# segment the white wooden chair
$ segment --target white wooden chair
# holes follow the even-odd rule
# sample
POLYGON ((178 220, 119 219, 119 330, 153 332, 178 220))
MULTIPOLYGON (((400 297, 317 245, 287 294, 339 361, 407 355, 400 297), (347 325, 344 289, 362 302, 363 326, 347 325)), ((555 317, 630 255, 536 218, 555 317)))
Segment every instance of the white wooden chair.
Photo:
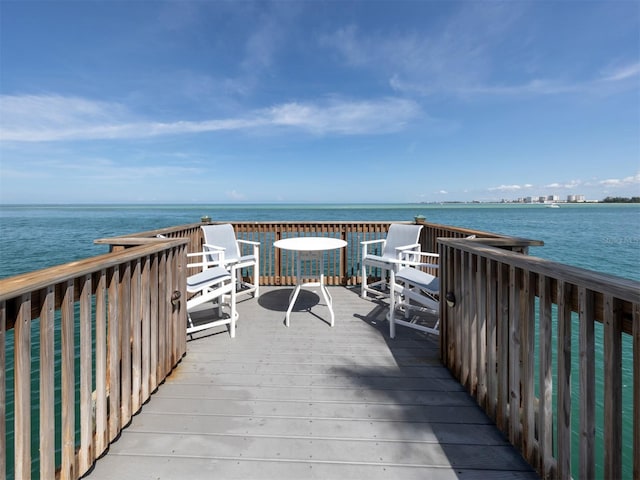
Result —
POLYGON ((206 225, 202 226, 204 242, 204 250, 203 263, 222 266, 232 273, 237 282, 238 294, 248 294, 253 293, 254 298, 259 298, 259 242, 236 239, 232 224, 220 224, 218 225, 206 225), (248 268, 253 269, 253 282, 243 280, 241 269, 248 268))
POLYGON ((418 251, 412 251, 403 253, 400 266, 397 271, 392 269, 390 274, 393 293, 390 297, 389 313, 388 317, 391 338, 395 338, 395 326, 398 324, 439 336, 439 299, 440 287, 438 278, 424 270, 438 269, 438 254, 418 251), (411 309, 417 307, 435 313, 437 317, 434 326, 425 325, 418 323, 419 317, 411 317, 411 309), (404 319, 397 319, 397 310, 404 311, 404 319))
POLYGON ((386 278, 390 272, 398 270, 402 252, 407 251, 416 251, 420 249, 419 238, 422 227, 421 225, 391 224, 385 239, 374 240, 361 242, 362 250, 362 273, 361 294, 362 298, 367 298, 367 292, 379 295, 388 295, 385 290, 387 282, 386 278), (381 269, 381 278, 379 281, 367 284, 367 268, 377 268, 381 269), (372 247, 377 245, 381 246, 381 252, 379 256, 371 252, 372 247))
POLYGON ((238 317, 236 309, 236 293, 234 271, 230 272, 221 266, 215 266, 211 268, 206 268, 201 272, 187 277, 187 293, 196 294, 187 300, 187 313, 188 317, 187 334, 191 334, 206 329, 228 324, 231 338, 235 337, 236 322, 238 317), (210 302, 217 307, 218 315, 212 320, 194 321, 195 313, 203 311, 200 307, 210 302), (228 317, 223 317, 222 307, 226 298, 229 298, 228 304, 230 309, 228 317))

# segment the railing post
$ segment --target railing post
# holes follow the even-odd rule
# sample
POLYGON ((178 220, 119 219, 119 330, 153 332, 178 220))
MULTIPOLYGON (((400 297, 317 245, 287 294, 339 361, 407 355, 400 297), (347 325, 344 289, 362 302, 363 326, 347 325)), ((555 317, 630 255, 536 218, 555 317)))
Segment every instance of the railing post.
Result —
POLYGON ((622 478, 622 466, 620 453, 622 448, 622 330, 622 322, 617 302, 611 295, 605 295, 604 302, 604 354, 605 358, 604 379, 604 441, 607 446, 605 450, 605 478, 622 478))
POLYGON ((20 297, 19 309, 14 328, 15 347, 14 390, 15 399, 14 404, 14 431, 15 461, 14 465, 16 478, 25 479, 31 479, 31 414, 30 403, 31 387, 31 294, 25 294, 20 297))

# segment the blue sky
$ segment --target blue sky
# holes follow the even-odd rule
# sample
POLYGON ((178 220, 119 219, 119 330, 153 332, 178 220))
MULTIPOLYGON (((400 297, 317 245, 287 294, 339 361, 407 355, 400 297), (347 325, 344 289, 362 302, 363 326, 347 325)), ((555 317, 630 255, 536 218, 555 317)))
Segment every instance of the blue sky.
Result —
POLYGON ((640 1, 368 1, 168 1, 0 1, 0 203, 93 203, 112 202, 177 203, 300 202, 417 202, 513 199, 526 196, 583 194, 589 199, 640 194, 640 1))

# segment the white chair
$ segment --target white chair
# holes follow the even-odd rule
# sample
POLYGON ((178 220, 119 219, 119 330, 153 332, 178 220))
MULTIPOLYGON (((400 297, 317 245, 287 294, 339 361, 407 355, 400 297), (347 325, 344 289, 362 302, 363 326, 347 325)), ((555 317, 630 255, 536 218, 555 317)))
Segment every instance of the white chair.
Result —
POLYGON ((361 242, 362 248, 362 273, 361 294, 362 298, 367 298, 367 291, 379 295, 381 294, 386 296, 385 288, 387 283, 386 278, 391 271, 398 271, 400 256, 404 251, 416 251, 420 248, 419 237, 422 225, 391 224, 385 239, 366 241, 361 242), (373 283, 367 284, 367 268, 377 268, 381 269, 381 280, 373 283), (381 245, 381 254, 377 255, 371 252, 371 246, 381 245))
POLYGON ((236 239, 232 224, 220 224, 218 225, 206 225, 202 226, 204 242, 203 263, 210 265, 219 265, 230 271, 238 283, 238 294, 247 294, 252 293, 255 298, 259 298, 259 242, 236 239), (243 279, 241 272, 243 268, 253 268, 253 283, 243 279))
POLYGON ((388 317, 391 338, 395 338, 395 328, 396 324, 402 325, 439 336, 439 295, 440 291, 439 279, 433 275, 423 270, 427 269, 432 270, 438 268, 437 260, 438 254, 426 252, 413 251, 404 253, 401 260, 401 266, 397 271, 391 270, 391 282, 393 293, 390 297, 390 309, 388 317), (420 317, 411 317, 411 309, 416 307, 425 309, 436 314, 436 323, 432 326, 417 323, 420 317), (397 309, 404 310, 404 319, 396 319, 397 309))
POLYGON ((187 300, 187 313, 188 319, 187 334, 191 334, 205 329, 228 324, 231 338, 235 337, 236 322, 238 315, 236 311, 236 293, 234 271, 230 272, 218 265, 187 277, 187 293, 196 294, 187 300), (202 311, 198 307, 210 302, 218 308, 218 317, 212 320, 194 322, 193 317, 197 311, 202 311), (228 318, 223 318, 222 307, 227 296, 231 299, 228 303, 230 310, 228 318))

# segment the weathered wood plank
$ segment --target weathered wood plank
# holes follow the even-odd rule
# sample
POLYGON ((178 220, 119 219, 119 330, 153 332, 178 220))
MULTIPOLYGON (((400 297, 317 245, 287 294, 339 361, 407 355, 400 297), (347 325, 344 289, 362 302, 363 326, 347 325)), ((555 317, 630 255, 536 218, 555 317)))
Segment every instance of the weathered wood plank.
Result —
POLYGON ((131 291, 132 281, 131 264, 129 261, 123 268, 119 284, 119 314, 121 333, 120 344, 121 350, 120 363, 121 367, 120 390, 121 397, 120 404, 120 429, 129 423, 132 415, 132 367, 131 336, 132 326, 131 303, 132 298, 131 291))
POLYGON ((121 349, 121 344, 119 296, 120 272, 119 268, 115 267, 112 271, 109 283, 108 296, 109 294, 108 321, 108 369, 109 415, 109 431, 108 440, 112 442, 119 433, 120 419, 120 369, 114 367, 120 363, 121 349))
POLYGON ((62 464, 60 475, 61 479, 75 479, 77 470, 76 466, 75 445, 75 357, 74 353, 75 347, 74 339, 75 317, 73 301, 74 297, 74 281, 67 281, 61 311, 61 375, 62 407, 61 411, 62 423, 62 464))
POLYGON ((93 389, 92 380, 92 312, 91 302, 92 282, 92 275, 86 275, 82 286, 80 298, 80 316, 79 320, 80 336, 80 403, 79 407, 80 413, 80 448, 78 452, 78 475, 85 473, 93 463, 95 448, 93 444, 93 414, 92 393, 93 389))
POLYGON ((572 412, 571 403, 572 394, 571 389, 572 324, 571 311, 568 300, 570 296, 570 286, 560 280, 557 284, 558 310, 558 345, 557 378, 558 390, 557 401, 558 423, 557 434, 558 440, 557 455, 558 477, 562 479, 568 479, 572 477, 571 466, 571 416, 572 412))
POLYGON ((15 407, 14 420, 15 470, 16 478, 31 479, 31 411, 30 407, 31 381, 31 298, 29 294, 21 295, 20 307, 15 326, 15 342, 14 385, 15 407))
POLYGON ((107 402, 107 309, 107 275, 104 269, 100 273, 96 290, 96 300, 95 329, 96 333, 95 362, 96 391, 95 434, 95 458, 101 455, 107 447, 108 433, 107 402))
POLYGON ((611 448, 605 449, 605 477, 610 478, 622 478, 622 463, 620 453, 622 446, 622 375, 621 371, 622 359, 622 325, 616 303, 611 296, 605 295, 604 331, 604 354, 605 358, 604 381, 604 442, 611 448))
POLYGON ((55 419, 54 408, 55 404, 54 367, 54 348, 55 314, 54 310, 55 302, 55 291, 54 287, 47 287, 45 295, 45 299, 40 316, 40 410, 39 414, 40 426, 40 466, 41 478, 53 478, 55 474, 55 419))
POLYGON ((508 392, 509 412, 509 437, 512 444, 518 447, 522 447, 522 424, 520 420, 521 412, 521 397, 522 393, 520 389, 521 381, 521 363, 522 341, 521 332, 522 324, 521 320, 522 316, 520 291, 522 291, 522 271, 510 265, 509 270, 509 345, 508 353, 509 359, 509 388, 508 392))
MULTIPOLYGON (((6 357, 5 348, 0 348, 0 418, 6 418, 6 357)), ((0 345, 6 345, 6 301, 0 301, 0 345)), ((0 458, 7 458, 6 427, 6 421, 0 421, 0 458)), ((0 462, 0 478, 6 478, 7 469, 6 462, 0 462)))
POLYGON ((633 472, 634 478, 640 478, 640 408, 636 408, 640 403, 640 304, 636 304, 633 313, 633 385, 635 385, 633 396, 634 411, 633 416, 633 472))
POLYGON ((410 329, 399 328, 395 340, 389 340, 384 305, 360 299, 358 290, 331 287, 337 324, 332 329, 325 321, 325 307, 316 303, 295 315, 291 328, 284 328, 284 309, 274 307, 273 299, 287 301, 289 289, 264 289, 260 300, 249 299, 238 304, 240 317, 236 339, 230 339, 226 327, 201 332, 188 342, 188 353, 110 449, 109 454, 98 460, 88 479, 169 477, 175 464, 180 465, 179 478, 359 478, 363 475, 374 478, 536 478, 534 472, 439 361, 439 339, 410 329))
POLYGON ((133 268, 131 280, 131 300, 130 304, 131 310, 131 381, 131 411, 133 415, 138 411, 142 403, 142 297, 142 259, 137 259, 133 264, 133 268))
POLYGON ((554 467, 550 460, 553 456, 553 373, 552 350, 552 308, 551 281, 546 277, 541 275, 538 277, 540 302, 539 307, 539 368, 540 372, 539 381, 538 426, 538 434, 540 451, 539 456, 540 464, 539 471, 543 472, 543 476, 547 478, 552 477, 552 471, 554 467))
POLYGON ((150 258, 145 256, 143 266, 141 288, 141 375, 141 403, 146 402, 150 394, 149 385, 150 387, 151 335, 150 330, 151 320, 150 311, 151 307, 150 302, 150 275, 151 271, 150 258))
POLYGON ((594 297, 592 292, 584 288, 579 288, 580 303, 579 322, 579 352, 580 366, 579 371, 581 407, 580 412, 580 477, 584 479, 595 479, 595 442, 596 426, 595 422, 596 412, 595 406, 596 402, 595 397, 595 344, 594 321, 594 297))

